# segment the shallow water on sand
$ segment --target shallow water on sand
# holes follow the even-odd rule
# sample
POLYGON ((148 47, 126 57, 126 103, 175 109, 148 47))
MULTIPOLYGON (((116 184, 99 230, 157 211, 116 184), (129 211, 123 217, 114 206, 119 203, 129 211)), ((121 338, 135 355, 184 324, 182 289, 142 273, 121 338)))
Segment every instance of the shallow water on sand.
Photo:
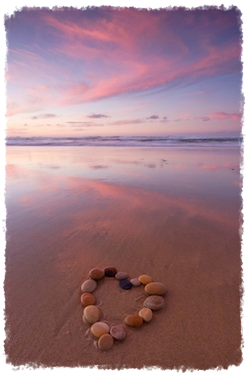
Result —
MULTIPOLYGON (((166 368, 184 368, 206 369, 239 364, 241 358, 240 291, 241 276, 240 239, 239 235, 241 202, 240 151, 238 147, 151 148, 85 147, 17 147, 7 147, 6 187, 7 233, 5 293, 8 337, 6 341, 6 353, 10 362, 16 366, 30 363, 47 366, 82 366, 105 365, 113 368, 155 366, 166 368), (85 333, 87 325, 82 322, 82 308, 80 302, 80 286, 92 267, 112 265, 134 277, 144 273, 150 274, 154 280, 167 283, 168 292, 164 309, 154 314, 153 321, 136 330, 130 329, 125 342, 117 344, 107 353, 99 352, 85 333)), ((140 291, 122 292, 110 281, 110 288, 106 284, 96 292, 98 303, 102 304, 106 320, 123 318, 125 314, 140 308, 140 291)))

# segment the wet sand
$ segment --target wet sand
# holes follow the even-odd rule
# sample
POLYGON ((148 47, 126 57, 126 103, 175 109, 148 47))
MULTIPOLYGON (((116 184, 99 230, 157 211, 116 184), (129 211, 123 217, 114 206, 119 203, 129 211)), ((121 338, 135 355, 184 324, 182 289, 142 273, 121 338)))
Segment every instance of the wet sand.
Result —
MULTIPOLYGON (((183 368, 205 370, 220 367, 238 366, 241 362, 241 323, 240 319, 241 251, 239 230, 241 202, 240 197, 239 150, 235 148, 219 150, 182 148, 163 149, 67 148, 29 148, 7 147, 7 234, 5 287, 6 309, 6 340, 5 345, 6 361, 14 366, 72 367, 137 368, 156 366, 163 369, 183 368), (163 309, 155 312, 152 321, 137 329, 129 328, 125 341, 114 345, 110 351, 102 352, 96 349, 91 338, 86 333, 88 325, 82 321, 82 307, 80 301, 80 285, 87 277, 90 269, 97 266, 114 266, 119 270, 128 272, 131 277, 137 277, 141 274, 150 274, 154 280, 164 282, 168 289, 163 309)), ((126 291, 120 289, 115 280, 109 279, 101 283, 95 293, 103 314, 103 319, 113 323, 121 322, 126 314, 139 310, 144 299, 142 287, 126 291)))

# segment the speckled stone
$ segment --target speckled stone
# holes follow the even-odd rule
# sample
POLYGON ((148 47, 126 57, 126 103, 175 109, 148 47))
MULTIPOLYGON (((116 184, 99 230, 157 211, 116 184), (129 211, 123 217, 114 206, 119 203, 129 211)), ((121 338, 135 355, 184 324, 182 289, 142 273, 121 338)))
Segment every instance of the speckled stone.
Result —
POLYGON ((103 351, 105 351, 111 349, 114 343, 114 339, 110 334, 106 333, 101 336, 98 341, 98 348, 103 351))
POLYGON ((90 278, 95 280, 99 280, 103 278, 105 274, 104 270, 99 268, 92 268, 94 269, 90 270, 89 275, 90 278))
POLYGON ((107 267, 106 269, 105 267, 104 273, 105 271, 105 276, 108 277, 115 277, 115 276, 117 273, 117 269, 114 267, 107 267))
POLYGON ((127 290, 132 288, 133 285, 132 285, 128 279, 123 279, 125 280, 120 280, 119 282, 119 286, 123 289, 127 290))
POLYGON ((147 294, 152 295, 164 295, 166 293, 167 289, 165 285, 166 284, 164 284, 160 282, 151 282, 146 285, 144 289, 147 294))
POLYGON ((143 304, 143 306, 151 309, 152 310, 157 310, 161 309, 164 303, 164 298, 160 296, 156 295, 152 295, 147 298, 146 299, 143 304))
POLYGON ((140 327, 143 323, 143 319, 138 315, 134 315, 130 314, 132 315, 127 315, 124 321, 126 325, 130 326, 131 327, 140 327))
POLYGON ((118 280, 128 279, 128 274, 125 272, 120 271, 116 273, 115 278, 118 280))
POLYGON ((96 322, 91 326, 90 331, 95 338, 99 338, 104 334, 109 333, 110 328, 109 325, 104 322, 96 322))
POLYGON ((122 325, 115 325, 110 328, 110 333, 113 337, 113 338, 117 340, 121 340, 125 339, 125 338, 127 334, 125 327, 122 325))
POLYGON ((140 282, 144 285, 145 285, 152 282, 152 278, 148 275, 140 275, 138 278, 140 282))
POLYGON ((140 283, 139 279, 135 278, 132 278, 130 281, 132 285, 136 287, 141 285, 141 281, 140 283))
POLYGON ((153 316, 152 310, 146 307, 145 307, 141 309, 138 314, 145 322, 147 322, 151 321, 151 320, 153 316))
POLYGON ((91 293, 95 290, 97 286, 97 282, 96 281, 92 279, 89 279, 85 281, 81 286, 81 290, 83 293, 87 292, 91 293))
POLYGON ((90 293, 83 293, 81 296, 81 302, 83 305, 85 307, 89 305, 94 305, 96 301, 96 300, 95 296, 90 293))
POLYGON ((83 313, 83 317, 87 323, 92 324, 98 321, 100 317, 100 311, 98 307, 94 305, 90 305, 85 307, 83 313))

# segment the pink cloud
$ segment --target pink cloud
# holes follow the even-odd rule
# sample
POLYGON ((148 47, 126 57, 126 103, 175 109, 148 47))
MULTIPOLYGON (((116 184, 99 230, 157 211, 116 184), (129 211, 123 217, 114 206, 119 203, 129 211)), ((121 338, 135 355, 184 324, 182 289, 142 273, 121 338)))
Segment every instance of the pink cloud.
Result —
POLYGON ((6 79, 10 79, 12 76, 10 73, 6 72, 5 73, 5 77, 6 79))
MULTIPOLYGON (((90 57, 96 56, 99 50, 107 52, 107 48, 114 56, 117 50, 125 55, 133 50, 134 53, 139 54, 145 47, 145 43, 155 43, 155 38, 159 38, 172 45, 176 45, 186 51, 186 47, 179 36, 168 29, 167 35, 163 36, 160 26, 161 22, 166 22, 166 14, 158 12, 154 15, 147 11, 138 11, 128 8, 123 8, 121 12, 111 8, 108 13, 110 17, 99 18, 97 22, 85 17, 83 22, 66 19, 59 13, 59 18, 55 12, 51 13, 46 12, 39 14, 44 24, 51 27, 51 33, 57 37, 62 36, 61 42, 61 46, 58 46, 58 51, 67 54, 67 50, 65 46, 69 47, 69 43, 77 46, 75 57, 82 57, 81 52, 91 52, 90 57)), ((87 58, 90 56, 83 56, 87 58)))
POLYGON ((145 122, 141 119, 133 119, 135 120, 131 119, 133 120, 120 120, 111 122, 106 125, 128 125, 141 124, 145 122))
MULTIPOLYGON (((176 84, 182 79, 190 79, 197 80, 227 71, 230 71, 230 63, 227 67, 227 63, 234 57, 240 56, 238 47, 234 47, 229 46, 222 51, 218 49, 207 49, 206 56, 190 64, 181 66, 175 70, 175 63, 173 60, 160 56, 155 57, 148 60, 142 59, 120 62, 120 70, 117 72, 114 71, 110 76, 106 77, 101 76, 94 79, 91 86, 88 86, 84 83, 76 83, 63 89, 65 96, 61 103, 63 105, 91 101, 112 96, 124 94, 132 92, 146 90, 168 84, 176 84)), ((119 64, 116 56, 113 61, 119 64)))
MULTIPOLYGON (((120 13, 115 10, 110 10, 109 17, 98 19, 98 22, 84 18, 84 22, 67 18, 60 12, 39 12, 39 21, 44 30, 48 29, 50 36, 58 41, 54 44, 48 45, 45 56, 40 46, 36 45, 34 51, 9 49, 12 57, 9 71, 22 83, 24 88, 22 106, 19 102, 15 110, 9 110, 9 115, 29 110, 38 110, 41 98, 43 106, 53 104, 58 107, 67 106, 88 102, 119 95, 161 87, 165 85, 175 86, 184 81, 191 82, 222 73, 227 73, 239 68, 230 62, 240 59, 241 47, 237 42, 221 46, 212 45, 211 40, 214 35, 214 30, 205 38, 201 39, 202 43, 199 47, 200 54, 193 54, 181 35, 173 31, 172 24, 172 17, 178 18, 178 13, 139 11, 124 8, 120 13), (48 87, 49 95, 44 95, 44 87, 48 87), (73 70, 75 74, 74 80, 70 79, 73 70), (63 59, 64 64, 57 63, 63 59)), ((202 30, 208 19, 205 12, 201 13, 202 22, 195 23, 193 12, 185 12, 184 25, 192 24, 197 33, 202 30)), ((226 21, 221 22, 215 11, 215 19, 217 27, 221 29, 225 28, 226 21)), ((225 19, 229 24, 233 22, 230 17, 225 19)), ((31 17, 27 22, 35 22, 31 17)))
POLYGON ((232 113, 218 112, 214 112, 216 113, 211 113, 209 116, 209 118, 214 119, 220 119, 225 120, 223 119, 230 120, 235 120, 240 121, 242 117, 242 115, 238 113, 232 113))
POLYGON ((212 113, 211 113, 208 115, 200 117, 203 121, 218 120, 227 120, 240 121, 242 117, 242 114, 236 113, 217 112, 216 112, 212 113))
MULTIPOLYGON (((59 42, 51 46, 50 52, 55 55, 68 57, 78 61, 92 62, 95 59, 101 59, 99 61, 111 63, 112 59, 116 57, 115 61, 123 59, 133 48, 136 52, 136 40, 139 34, 143 32, 149 20, 148 15, 141 18, 142 14, 140 11, 140 23, 135 23, 129 19, 134 12, 125 9, 120 14, 122 21, 120 24, 118 17, 112 16, 112 9, 110 12, 111 17, 108 19, 100 19, 96 22, 86 18, 82 23, 65 18, 63 13, 59 11, 59 18, 57 12, 41 12, 39 16, 42 28, 49 28, 49 32, 51 36, 58 39, 59 42)), ((147 35, 152 35, 153 29, 147 31, 147 35)), ((156 19, 154 23, 151 18, 151 26, 156 23, 156 19)), ((32 23, 30 18, 25 21, 32 23)), ((138 18, 134 16, 133 19, 138 18)))
MULTIPOLYGON (((88 77, 92 84, 87 84, 84 82, 77 82, 60 87, 65 92, 65 97, 61 103, 63 105, 70 103, 86 102, 103 98, 146 89, 151 88, 165 82, 155 76, 155 71, 160 70, 159 75, 166 66, 172 67, 174 59, 159 58, 152 56, 145 59, 141 54, 137 47, 136 37, 140 33, 134 26, 130 33, 125 29, 121 29, 121 26, 108 24, 107 28, 104 23, 102 30, 88 32, 84 30, 77 28, 70 29, 70 33, 65 35, 64 41, 60 47, 56 47, 55 52, 61 56, 65 55, 76 60, 84 60, 87 64, 92 64, 97 60, 106 67, 108 64, 108 73, 104 74, 96 69, 94 74, 89 73, 88 77), (78 36, 87 35, 99 43, 90 47, 83 44, 82 40, 74 39, 74 43, 70 42, 74 31, 78 36), (106 43, 102 44, 103 40, 113 45, 110 51, 106 43)), ((65 26, 60 24, 59 30, 69 30, 65 26)), ((154 34, 152 27, 155 26, 151 24, 151 32, 154 34)), ((140 24, 139 30, 141 31, 143 24, 140 24)), ((96 26, 100 28, 102 24, 96 26)))

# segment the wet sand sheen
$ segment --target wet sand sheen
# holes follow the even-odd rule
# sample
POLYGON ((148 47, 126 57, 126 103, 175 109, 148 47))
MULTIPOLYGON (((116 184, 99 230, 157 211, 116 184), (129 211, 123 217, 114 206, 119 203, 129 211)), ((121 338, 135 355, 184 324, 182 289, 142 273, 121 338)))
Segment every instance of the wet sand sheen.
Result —
MULTIPOLYGON (((241 269, 239 227, 239 197, 231 187, 233 200, 218 201, 218 205, 213 204, 215 198, 211 194, 211 184, 218 184, 217 176, 212 178, 209 189, 202 192, 206 199, 194 194, 180 194, 173 191, 159 191, 149 184, 153 176, 149 174, 145 183, 142 166, 137 165, 133 171, 138 173, 137 181, 128 179, 126 184, 113 182, 112 178, 104 180, 100 178, 59 173, 53 175, 35 165, 31 171, 14 162, 13 151, 9 159, 19 173, 15 172, 12 183, 35 179, 42 188, 29 191, 31 184, 19 194, 10 188, 7 222, 6 277, 5 283, 7 327, 6 353, 10 362, 16 366, 30 363, 46 366, 89 366, 98 365, 113 368, 141 368, 145 366, 157 366, 168 369, 181 367, 199 369, 209 369, 239 364, 241 360, 240 294, 239 290, 241 269), (159 312, 155 312, 152 321, 137 329, 130 328, 125 342, 115 344, 109 352, 99 352, 85 333, 88 325, 83 323, 80 286, 87 277, 89 270, 97 266, 114 266, 119 270, 128 272, 132 278, 145 273, 152 276, 153 280, 165 282, 168 289, 165 306, 159 312)), ((123 320, 125 314, 136 312, 141 306, 141 290, 121 291, 114 280, 109 280, 94 292, 106 318, 115 321, 123 320)), ((160 150, 143 150, 143 157, 152 158, 152 164, 160 159, 160 150)), ((175 151, 168 151, 169 164, 176 159, 175 151)), ((132 160, 125 149, 119 160, 132 160)), ((184 160, 188 151, 179 151, 179 158, 184 160)), ((189 160, 187 164, 191 170, 194 165, 189 160)), ((42 161, 40 153, 35 160, 42 161)), ((98 157, 102 156, 103 150, 99 150, 98 157)), ((225 177, 233 182, 235 177, 225 177)), ((163 171, 168 178, 168 169, 163 171)))

